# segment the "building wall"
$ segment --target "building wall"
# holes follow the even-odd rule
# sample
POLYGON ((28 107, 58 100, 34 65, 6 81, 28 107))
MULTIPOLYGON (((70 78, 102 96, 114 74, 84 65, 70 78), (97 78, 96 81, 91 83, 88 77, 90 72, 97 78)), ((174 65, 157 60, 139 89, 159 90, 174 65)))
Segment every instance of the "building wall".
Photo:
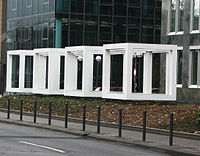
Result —
POLYGON ((131 42, 138 43, 160 43, 160 32, 161 0, 87 0, 48 0, 47 3, 43 3, 43 0, 32 0, 32 5, 27 6, 26 0, 18 0, 16 6, 11 3, 16 0, 8 0, 8 31, 9 31, 7 44, 8 50, 25 49, 30 49, 46 47, 54 47, 61 37, 61 47, 77 45, 101 45, 107 43, 131 42), (43 32, 47 30, 47 35, 43 38, 43 32), (56 31, 62 32, 57 37, 56 31), (57 27, 58 24, 62 26, 57 27))
MULTIPOLYGON (((5 90, 5 86, 6 80, 5 82, 6 72, 6 38, 1 42, 0 43, 0 94, 2 94, 5 90)), ((7 18, 7 1, 5 0, 4 1, 0 1, 0 33, 1 35, 5 33, 6 33, 6 26, 7 22, 6 24, 7 18)))
MULTIPOLYGON (((190 60, 191 54, 190 47, 193 46, 199 46, 200 44, 200 34, 199 32, 191 33, 192 29, 191 27, 192 17, 192 13, 193 5, 192 0, 185 0, 183 23, 183 32, 178 32, 174 33, 174 34, 169 31, 170 27, 170 15, 169 8, 171 7, 170 2, 170 0, 163 0, 162 3, 162 11, 161 32, 161 43, 166 44, 173 44, 177 45, 183 49, 182 56, 182 86, 177 88, 177 101, 180 102, 200 102, 200 90, 198 86, 194 87, 191 86, 190 82, 191 72, 190 74, 192 60, 191 62, 190 60)), ((200 68, 198 66, 197 72, 199 73, 200 68)), ((162 67, 166 66, 163 63, 162 67)), ((178 20, 176 19, 176 25, 178 20)), ((175 17, 177 18, 178 16, 175 17)), ((161 60, 162 62, 162 57, 161 60)))
POLYGON ((56 18, 60 18, 62 21, 62 32, 63 36, 62 41, 62 47, 68 46, 81 45, 100 45, 108 43, 122 43, 126 42, 143 43, 160 43, 160 32, 161 4, 161 0, 100 0, 81 0, 83 1, 75 0, 65 0, 59 1, 57 0, 56 14, 56 18))
POLYGON ((8 35, 7 42, 7 49, 9 50, 26 49, 30 49, 46 47, 54 47, 55 24, 55 0, 49 0, 45 1, 41 0, 8 0, 8 6, 7 15, 8 13, 7 22, 8 35), (27 3, 30 2, 29 4, 27 3))

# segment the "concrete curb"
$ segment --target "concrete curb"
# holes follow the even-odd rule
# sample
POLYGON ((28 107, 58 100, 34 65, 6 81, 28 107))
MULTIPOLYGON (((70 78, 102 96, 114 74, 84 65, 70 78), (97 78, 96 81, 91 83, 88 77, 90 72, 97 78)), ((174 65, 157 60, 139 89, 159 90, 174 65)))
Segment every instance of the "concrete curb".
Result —
MULTIPOLYGON (((173 134, 174 137, 179 137, 183 138, 190 139, 200 140, 200 134, 195 134, 183 132, 180 132, 174 131, 173 134)), ((147 128, 147 133, 150 133, 164 135, 168 136, 169 135, 169 131, 168 130, 152 128, 147 128)), ((123 125, 123 130, 129 130, 142 132, 142 127, 138 126, 123 125)), ((118 124, 116 124, 105 122, 101 122, 101 126, 104 127, 114 128, 118 128, 118 124)), ((78 123, 82 123, 82 119, 78 118, 74 118, 68 117, 68 120, 71 122, 78 123)), ((64 121, 65 119, 65 117, 63 116, 52 116, 52 119, 64 121)), ((97 121, 90 120, 86 120, 86 124, 93 125, 97 125, 97 121)), ((48 118, 48 114, 42 114, 38 113, 37 116, 37 117, 44 118, 48 118)), ((33 116, 33 113, 31 112, 23 112, 23 114, 29 116, 33 116)), ((15 110, 11 110, 10 112, 16 114, 20 114, 20 112, 15 110)), ((4 109, 0 109, 0 112, 6 112, 8 111, 4 109)))
POLYGON ((100 135, 96 133, 90 133, 86 131, 85 132, 69 128, 63 128, 55 126, 53 126, 38 124, 27 122, 19 121, 8 119, 0 119, 0 122, 11 124, 13 124, 23 126, 38 128, 48 130, 70 134, 78 136, 86 137, 90 139, 100 140, 108 142, 113 142, 119 144, 126 145, 134 147, 142 148, 146 150, 150 150, 151 151, 164 153, 169 154, 175 156, 181 156, 179 155, 186 156, 199 156, 199 152, 198 154, 194 152, 192 153, 187 152, 182 149, 179 149, 182 151, 177 150, 179 146, 159 146, 161 147, 151 145, 147 142, 144 142, 136 140, 131 140, 114 136, 108 136, 100 135))

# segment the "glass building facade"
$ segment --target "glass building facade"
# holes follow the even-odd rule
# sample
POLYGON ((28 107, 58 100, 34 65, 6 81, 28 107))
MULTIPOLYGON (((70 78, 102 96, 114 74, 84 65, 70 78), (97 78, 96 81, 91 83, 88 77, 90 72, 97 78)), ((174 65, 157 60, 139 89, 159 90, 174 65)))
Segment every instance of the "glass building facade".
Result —
POLYGON ((8 32, 7 45, 7 50, 18 49, 29 49, 51 47, 60 47, 84 45, 100 45, 108 43, 133 42, 138 43, 160 43, 161 7, 161 0, 8 0, 8 7, 7 28, 8 32))

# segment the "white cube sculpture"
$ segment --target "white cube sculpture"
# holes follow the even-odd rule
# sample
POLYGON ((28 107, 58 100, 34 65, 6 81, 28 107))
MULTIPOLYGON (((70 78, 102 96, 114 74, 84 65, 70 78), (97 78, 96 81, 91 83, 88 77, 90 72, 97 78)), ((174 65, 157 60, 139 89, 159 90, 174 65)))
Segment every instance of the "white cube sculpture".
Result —
MULTIPOLYGON (((34 55, 33 51, 31 50, 14 50, 12 51, 8 51, 7 54, 7 79, 6 88, 6 92, 12 92, 27 93, 31 93, 33 91, 33 87, 31 86, 27 87, 26 85, 25 87, 25 66, 26 68, 25 62, 25 58, 26 56, 30 56, 33 57, 34 55), (15 56, 19 57, 18 58, 17 64, 13 64, 14 62, 13 57, 15 56), (14 81, 12 80, 14 75, 16 77, 17 81, 16 87, 15 85, 14 87, 13 83, 16 83, 16 82, 12 82, 14 81), (16 70, 16 74, 13 73, 13 70, 16 70), (16 69, 11 69, 14 68, 16 69)), ((34 61, 32 65, 34 69, 34 61)), ((33 74, 33 72, 29 73, 27 74, 33 74)), ((32 82, 33 84, 33 81, 32 82)))
POLYGON ((103 46, 105 51, 103 57, 103 85, 102 98, 114 99, 133 100, 156 100, 160 101, 164 100, 168 100, 172 101, 176 100, 176 66, 177 50, 177 46, 173 45, 164 45, 146 44, 124 43, 117 44, 108 44, 103 46), (165 89, 165 94, 158 94, 152 93, 152 53, 159 53, 166 54, 166 66, 165 89), (123 79, 121 88, 123 88, 121 92, 110 91, 112 87, 110 84, 111 61, 111 55, 115 55, 118 54, 123 54, 123 79), (136 93, 132 92, 132 77, 135 73, 132 70, 132 61, 133 57, 138 56, 144 56, 143 67, 143 89, 142 93, 136 93))
POLYGON ((65 88, 64 95, 67 96, 87 97, 101 97, 101 91, 93 91, 93 69, 94 55, 97 54, 102 55, 103 53, 103 47, 95 46, 76 46, 74 47, 66 47, 65 49, 67 53, 66 54, 65 76, 65 88), (78 69, 78 60, 82 61, 82 89, 77 89, 78 69))
POLYGON ((52 95, 63 95, 64 93, 64 88, 62 89, 60 89, 60 68, 61 56, 65 56, 65 49, 55 48, 44 48, 40 49, 34 49, 35 56, 34 54, 35 69, 34 67, 33 88, 34 88, 33 93, 37 94, 52 95), (48 58, 48 62, 47 60, 48 58))

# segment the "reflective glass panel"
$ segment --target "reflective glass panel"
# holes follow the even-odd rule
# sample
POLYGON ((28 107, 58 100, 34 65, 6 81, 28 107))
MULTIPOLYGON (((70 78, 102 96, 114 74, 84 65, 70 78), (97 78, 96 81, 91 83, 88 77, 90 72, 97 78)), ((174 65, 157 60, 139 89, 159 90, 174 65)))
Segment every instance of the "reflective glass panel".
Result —
POLYGON ((193 9, 193 30, 198 30, 199 28, 199 10, 200 12, 199 7, 200 3, 199 5, 199 0, 194 0, 193 9))
POLYGON ((170 17, 170 32, 175 32, 175 24, 176 10, 176 0, 171 0, 171 4, 170 17))
POLYGON ((18 55, 13 55, 12 58, 12 68, 11 83, 11 88, 19 88, 19 70, 20 56, 18 55))
POLYGON ((117 91, 122 92, 123 88, 123 54, 119 54, 117 55, 111 55, 111 65, 110 80, 110 91, 117 91))
POLYGON ((65 56, 61 56, 60 59, 60 89, 64 89, 64 74, 65 60, 65 56))
POLYGON ((178 55, 177 60, 178 58, 177 63, 177 84, 182 84, 182 50, 178 50, 178 54, 177 52, 178 55))
POLYGON ((197 85, 197 72, 198 66, 197 68, 198 64, 198 50, 193 50, 191 51, 192 53, 192 60, 191 64, 192 62, 191 67, 191 85, 197 85))
POLYGON ((24 85, 26 85, 23 87, 28 88, 32 88, 33 86, 33 56, 25 56, 25 81, 24 85))
POLYGON ((186 0, 179 0, 179 14, 178 27, 178 31, 183 31, 183 27, 184 13, 184 6, 185 2, 184 1, 186 0))
POLYGON ((132 60, 132 92, 135 93, 139 92, 142 93, 143 91, 143 56, 138 56, 140 57, 134 57, 132 60))
POLYGON ((49 58, 50 57, 46 56, 46 69, 45 82, 45 89, 48 89, 48 70, 49 62, 49 58))
POLYGON ((93 58, 93 90, 98 91, 102 91, 102 69, 103 55, 95 54, 93 58))
POLYGON ((77 71, 77 89, 80 90, 82 89, 82 79, 83 65, 83 60, 76 60, 78 61, 77 66, 78 70, 77 71))

